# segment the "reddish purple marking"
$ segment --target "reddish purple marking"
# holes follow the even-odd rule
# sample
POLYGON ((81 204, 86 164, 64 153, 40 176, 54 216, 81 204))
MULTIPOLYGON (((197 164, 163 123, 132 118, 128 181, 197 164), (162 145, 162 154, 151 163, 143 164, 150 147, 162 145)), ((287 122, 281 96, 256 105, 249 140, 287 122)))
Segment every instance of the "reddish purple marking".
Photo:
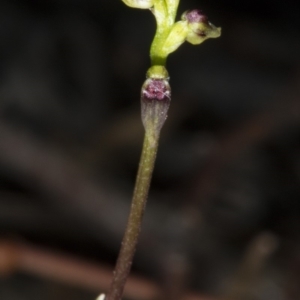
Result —
POLYGON ((149 79, 148 83, 143 91, 143 96, 144 96, 149 99, 153 99, 162 100, 165 98, 170 98, 170 90, 168 84, 165 80, 157 79, 149 79))
POLYGON ((186 18, 189 23, 198 23, 202 22, 203 23, 207 23, 208 21, 208 20, 207 16, 203 14, 201 10, 195 9, 194 10, 188 11, 187 12, 185 15, 186 18))
POLYGON ((207 35, 205 31, 201 30, 197 30, 196 33, 198 36, 202 37, 206 37, 207 35))

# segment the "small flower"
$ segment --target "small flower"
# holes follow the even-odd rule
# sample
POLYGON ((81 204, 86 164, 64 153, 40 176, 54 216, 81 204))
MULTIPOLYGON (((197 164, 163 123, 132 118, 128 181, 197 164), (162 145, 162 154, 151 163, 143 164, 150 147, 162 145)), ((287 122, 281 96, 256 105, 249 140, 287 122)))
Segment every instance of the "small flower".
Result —
POLYGON ((195 45, 198 44, 202 43, 204 41, 209 38, 216 38, 220 36, 221 34, 221 28, 218 28, 209 22, 207 16, 203 14, 200 10, 194 9, 196 10, 186 11, 182 16, 182 20, 188 22, 188 26, 189 30, 187 34, 186 40, 190 43, 195 45))
POLYGON ((122 0, 126 5, 130 7, 144 9, 148 9, 154 6, 154 0, 122 0))

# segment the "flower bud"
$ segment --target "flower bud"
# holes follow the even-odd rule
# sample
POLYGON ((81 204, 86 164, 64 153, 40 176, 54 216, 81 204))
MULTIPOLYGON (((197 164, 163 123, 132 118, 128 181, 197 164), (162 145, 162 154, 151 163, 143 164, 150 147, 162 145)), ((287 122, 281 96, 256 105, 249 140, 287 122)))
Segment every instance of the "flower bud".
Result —
POLYGON ((188 22, 188 28, 189 28, 186 39, 189 43, 194 44, 194 45, 202 43, 204 41, 209 38, 216 38, 220 36, 221 34, 221 28, 218 28, 209 22, 207 16, 203 14, 200 10, 194 10, 185 12, 182 16, 182 20, 188 22))
POLYGON ((171 99, 171 89, 167 78, 161 78, 157 77, 155 78, 151 77, 147 78, 142 87, 141 94, 141 115, 143 124, 146 131, 151 131, 152 134, 159 134, 162 127, 166 119, 171 99))
POLYGON ((154 0, 122 0, 126 5, 130 7, 144 9, 148 9, 154 6, 154 0))

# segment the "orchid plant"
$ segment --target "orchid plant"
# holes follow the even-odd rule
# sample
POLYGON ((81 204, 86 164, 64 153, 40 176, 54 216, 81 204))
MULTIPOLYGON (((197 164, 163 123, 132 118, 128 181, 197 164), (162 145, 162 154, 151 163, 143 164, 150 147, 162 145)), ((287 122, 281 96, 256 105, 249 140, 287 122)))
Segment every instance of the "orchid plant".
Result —
MULTIPOLYGON (((184 12, 180 21, 175 22, 179 0, 122 0, 127 6, 135 8, 150 10, 156 19, 157 27, 155 35, 150 50, 151 66, 147 72, 146 79, 142 86, 141 93, 141 117, 145 132, 143 147, 136 180, 128 223, 125 232, 109 291, 105 298, 107 300, 121 300, 126 281, 129 274, 141 227, 142 219, 148 195, 152 175, 156 158, 160 133, 162 127, 166 119, 171 100, 171 89, 169 83, 169 76, 166 67, 166 62, 168 55, 176 50, 182 44, 186 41, 194 45, 200 44, 208 38, 216 38, 220 36, 221 30, 209 22, 207 17, 201 11, 196 9, 184 12)), ((100 295, 98 299, 104 299, 104 295, 100 295)))

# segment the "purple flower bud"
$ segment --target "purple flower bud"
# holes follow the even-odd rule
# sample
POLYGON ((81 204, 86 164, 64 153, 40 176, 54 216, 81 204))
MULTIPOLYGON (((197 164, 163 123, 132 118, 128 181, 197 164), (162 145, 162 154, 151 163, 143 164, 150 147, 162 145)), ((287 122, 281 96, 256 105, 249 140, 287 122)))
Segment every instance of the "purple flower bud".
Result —
POLYGON ((169 84, 168 79, 162 78, 161 79, 155 78, 147 78, 142 87, 141 94, 141 111, 142 121, 146 131, 151 130, 155 134, 159 134, 160 131, 166 119, 171 99, 171 89, 169 84))

